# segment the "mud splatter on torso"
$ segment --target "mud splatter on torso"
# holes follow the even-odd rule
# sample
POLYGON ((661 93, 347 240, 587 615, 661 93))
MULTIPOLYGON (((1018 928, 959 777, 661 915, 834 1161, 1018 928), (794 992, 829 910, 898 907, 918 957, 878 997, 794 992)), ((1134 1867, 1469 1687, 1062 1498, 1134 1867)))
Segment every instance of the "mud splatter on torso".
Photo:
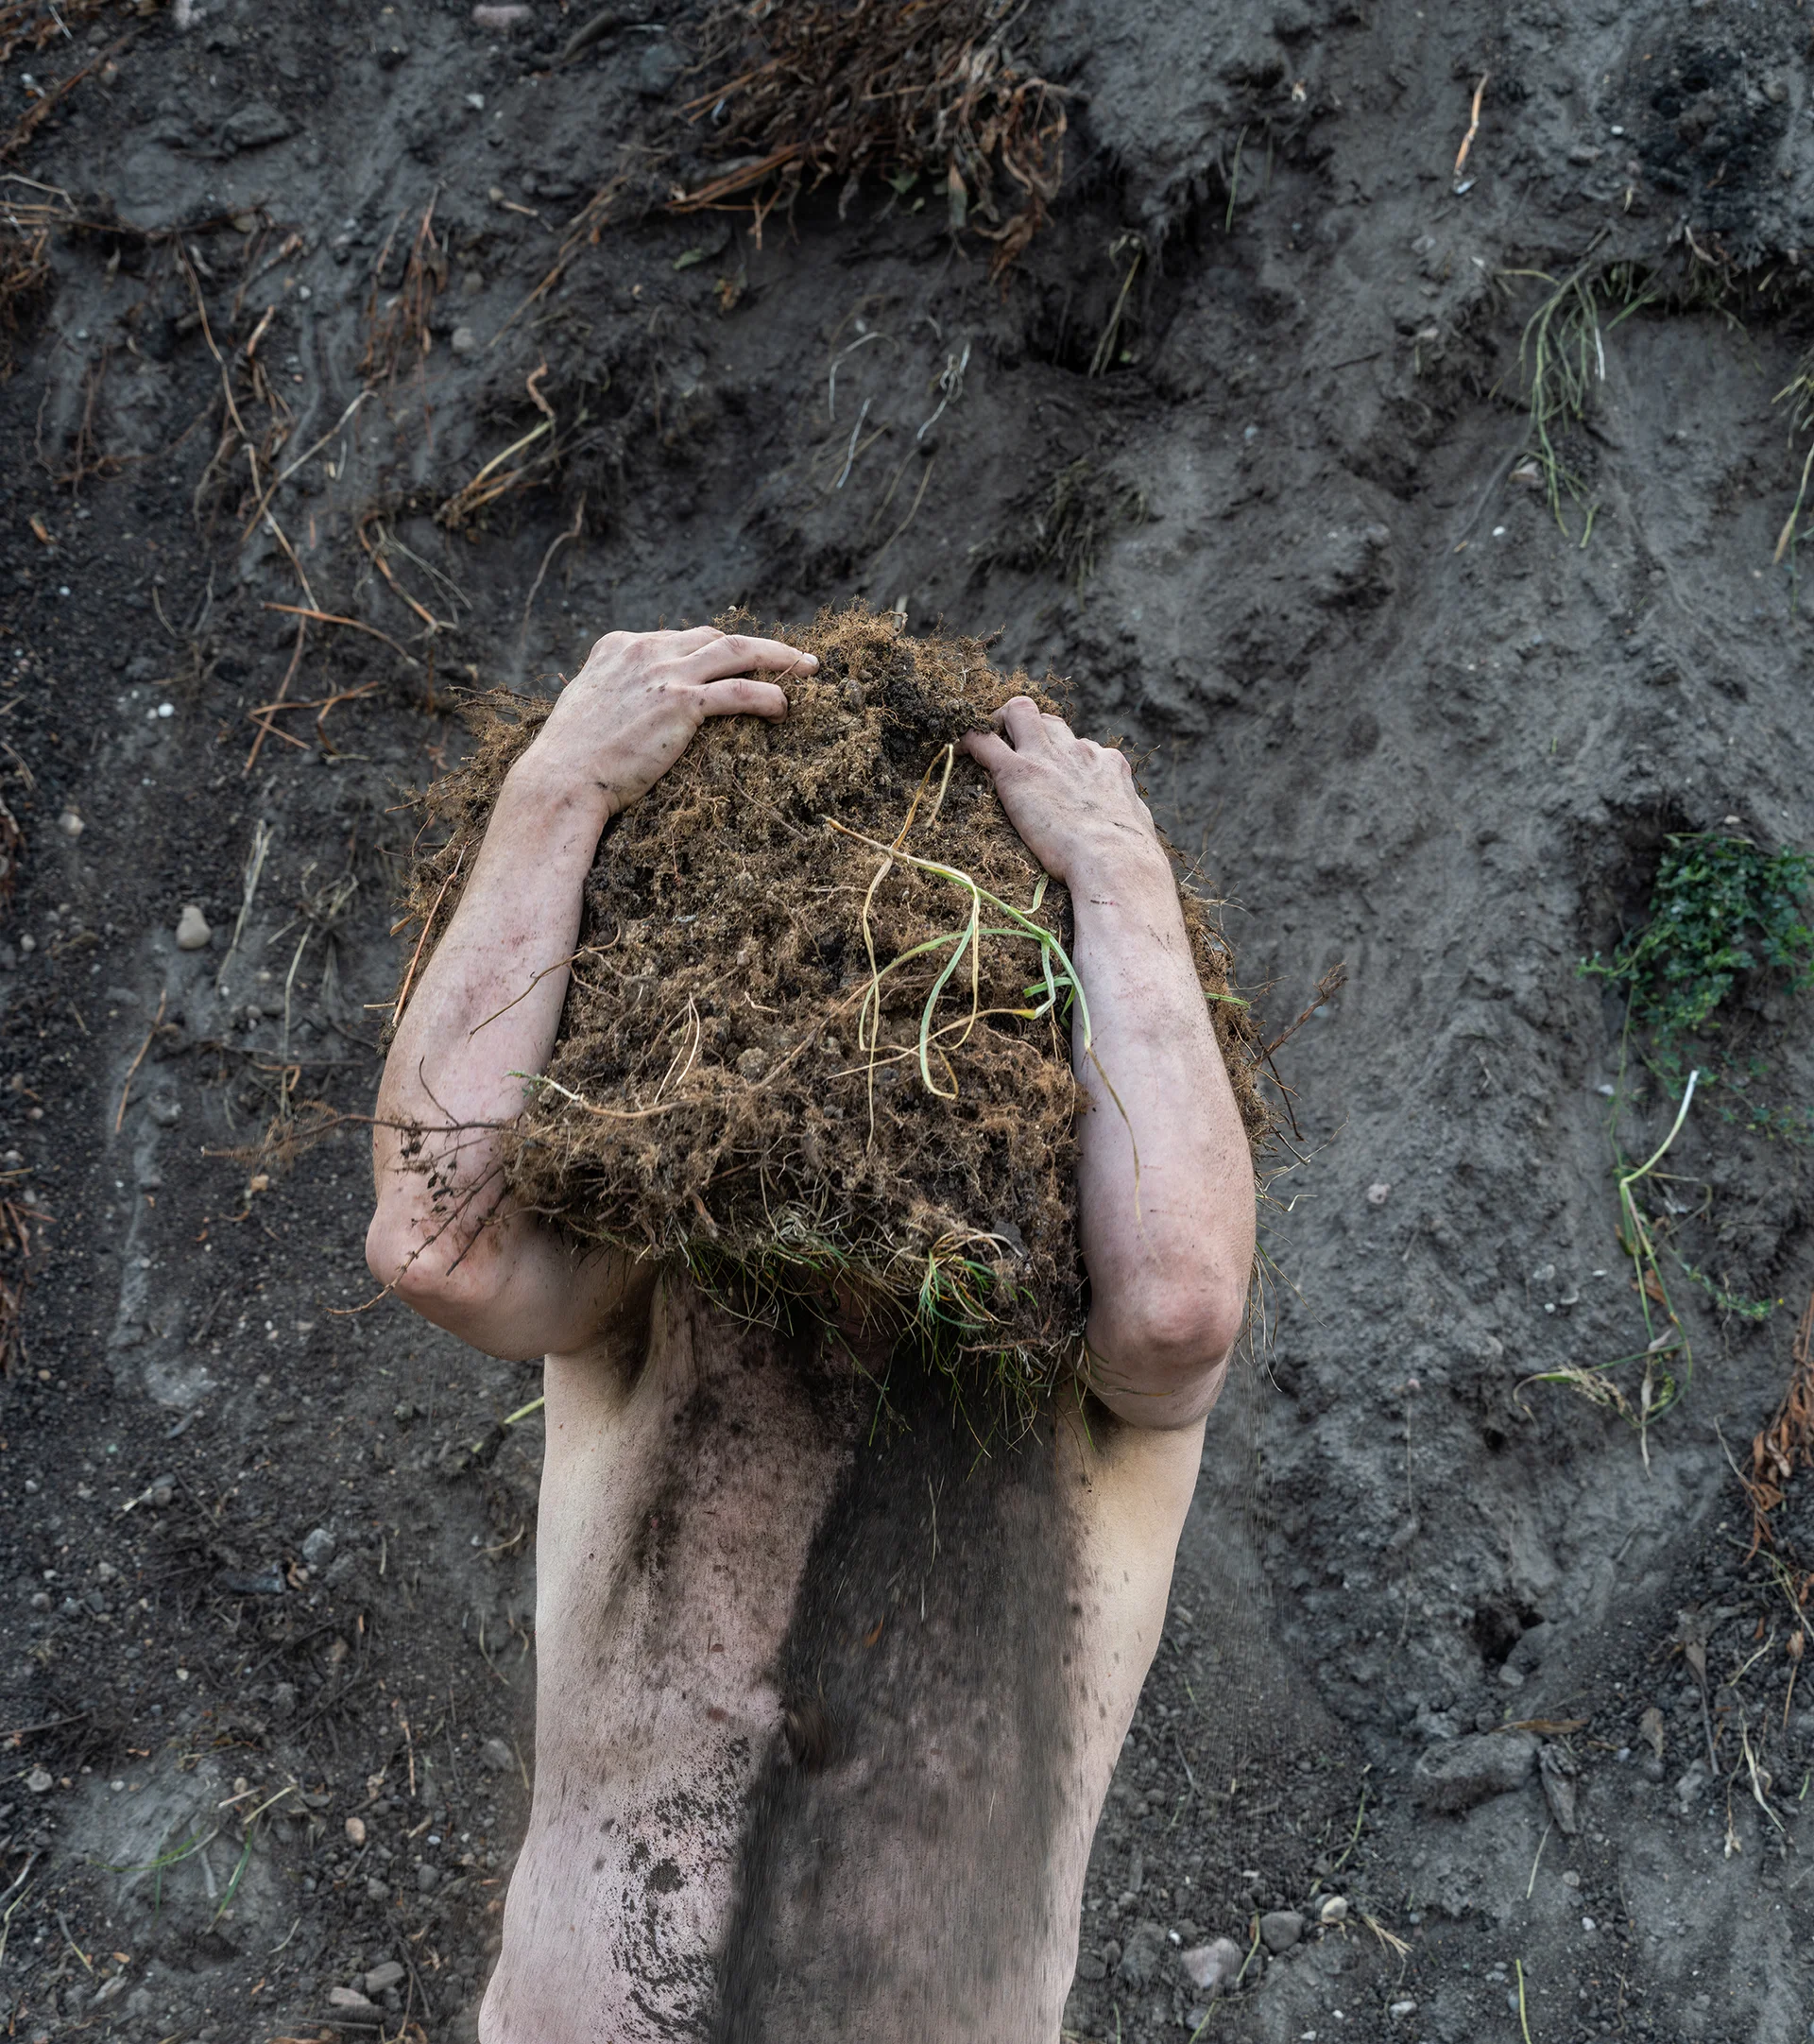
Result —
MULTIPOLYGON (((1128 1601, 1091 1549, 1100 1490, 1052 1428, 984 1460, 941 1390, 895 1375, 881 1425, 874 1383, 685 1301, 658 1302, 641 1367, 549 1361, 550 1441, 539 1533, 538 1780, 530 1831, 507 1903, 504 1957, 485 2008, 485 2044, 695 2038, 728 2044, 845 2038, 1053 2039, 1074 1956, 1078 1887, 1100 1799, 1152 1646, 1141 1642, 1151 1586, 1128 1601)), ((1161 1610, 1176 1527, 1156 1559, 1161 1610)))

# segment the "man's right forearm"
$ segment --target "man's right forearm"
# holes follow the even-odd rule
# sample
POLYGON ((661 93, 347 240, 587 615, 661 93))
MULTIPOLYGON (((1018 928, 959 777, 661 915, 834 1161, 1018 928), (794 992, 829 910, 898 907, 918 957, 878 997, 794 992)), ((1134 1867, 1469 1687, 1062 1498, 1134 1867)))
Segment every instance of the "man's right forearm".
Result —
POLYGON ((457 911, 410 997, 385 1072, 373 1141, 378 1206, 367 1241, 372 1271, 426 1316, 495 1353, 560 1352, 590 1338, 602 1323, 612 1259, 578 1259, 503 1196, 504 1135, 522 1108, 522 1074, 540 1072, 552 1051, 577 937, 585 879, 608 816, 647 791, 678 758, 705 717, 786 714, 787 695, 763 674, 812 670, 814 657, 783 644, 702 628, 676 633, 608 634, 597 642, 502 788, 457 911))
POLYGON ((367 1244, 372 1270, 420 1312, 479 1345, 522 1351, 555 1346, 540 1295, 572 1277, 566 1252, 549 1239, 539 1252, 532 1227, 502 1201, 503 1136, 522 1108, 522 1074, 539 1072, 552 1051, 577 936, 585 880, 609 811, 600 789, 548 771, 531 749, 505 782, 458 908, 414 988, 395 1037, 380 1090, 374 1147, 377 1209, 367 1244))

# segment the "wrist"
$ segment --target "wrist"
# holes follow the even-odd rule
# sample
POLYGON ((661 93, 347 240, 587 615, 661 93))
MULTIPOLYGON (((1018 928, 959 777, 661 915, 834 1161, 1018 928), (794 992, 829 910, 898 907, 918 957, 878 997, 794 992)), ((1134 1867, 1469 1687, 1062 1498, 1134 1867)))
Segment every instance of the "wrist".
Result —
POLYGON ((499 793, 494 814, 532 817, 545 824, 572 825, 590 831, 594 840, 601 834, 614 811, 608 789, 596 780, 547 755, 539 756, 533 744, 510 769, 499 793))
POLYGON ((1155 833, 1119 827, 1074 848, 1066 858, 1063 878, 1074 899, 1104 895, 1142 896, 1153 891, 1174 894, 1176 885, 1170 857, 1155 833))

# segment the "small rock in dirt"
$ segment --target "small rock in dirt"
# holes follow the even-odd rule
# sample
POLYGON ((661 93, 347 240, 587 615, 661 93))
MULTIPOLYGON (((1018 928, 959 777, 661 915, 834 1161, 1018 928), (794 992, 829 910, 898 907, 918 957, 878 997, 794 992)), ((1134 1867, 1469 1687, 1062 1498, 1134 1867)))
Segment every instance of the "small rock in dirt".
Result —
POLYGON ((222 127, 222 139, 234 149, 248 150, 271 145, 287 138, 291 131, 289 123, 280 112, 264 102, 252 102, 230 116, 222 127))
POLYGON ((330 2006, 351 2010, 368 2011, 373 2008, 373 2002, 359 1989, 343 1985, 335 1985, 330 1989, 328 1999, 330 2006))
POLYGON ((1368 1187, 1365 1196, 1369 1204, 1381 1207, 1390 1197, 1393 1189, 1390 1183, 1385 1181, 1376 1181, 1368 1187))
POLYGON ((1187 1977, 1194 1986, 1215 1998, 1227 1990, 1241 1972, 1243 1955, 1240 1947, 1231 1939, 1223 1937, 1183 1951, 1179 1956, 1179 1963, 1187 1977))
POLYGON ((368 1995, 374 1997, 402 1983, 407 1970, 402 1962, 391 1960, 382 1963, 368 1971, 364 1977, 364 1986, 368 1995))
POLYGON ((189 903, 182 908, 175 932, 177 946, 181 950, 191 952, 206 948, 212 938, 212 931, 198 904, 189 903))
POLYGON ((1491 1797, 1516 1790, 1527 1780, 1535 1763, 1538 1741, 1527 1732, 1501 1732, 1468 1735, 1425 1751, 1412 1771, 1418 1796, 1428 1809, 1453 1813, 1463 1812, 1491 1797))
POLYGON ((79 837, 85 829, 85 822, 78 813, 72 808, 64 810, 59 817, 59 828, 65 835, 73 840, 79 837))
POLYGON ((316 1527, 303 1540, 301 1549, 303 1559, 311 1570, 321 1570, 333 1559, 337 1548, 337 1541, 334 1534, 325 1527, 316 1527))
POLYGON ((659 98, 668 95, 684 63, 679 50, 672 43, 658 42, 651 44, 643 53, 638 67, 638 90, 644 97, 659 98))
POLYGON ((378 1902, 387 1902, 390 1898, 390 1889, 387 1883, 372 1876, 367 1880, 367 1892, 369 1899, 378 1902))
POLYGON ((496 30, 507 30, 528 21, 532 12, 531 8, 520 0, 513 0, 513 4, 474 5, 471 17, 474 25, 482 28, 496 30))
POLYGON ((479 1750, 480 1762, 488 1770, 495 1773, 507 1773, 513 1769, 514 1758, 508 1745, 498 1737, 489 1737, 483 1742, 479 1750))
POLYGON ((431 1864, 423 1864, 416 1869, 416 1884, 419 1891, 424 1894, 432 1894, 440 1883, 440 1876, 438 1870, 431 1864))
POLYGON ((1276 1954, 1290 1949, 1300 1940, 1305 1927, 1305 1918, 1299 1912, 1287 1910, 1271 1912, 1261 1916, 1258 1927, 1261 1941, 1268 1951, 1276 1954))
POLYGON ((1106 1964, 1099 1952, 1083 1951, 1079 1956, 1076 1970, 1077 1978, 1088 1982, 1101 1982, 1106 1975, 1106 1964))
POLYGON ((1319 1922, 1325 1925, 1340 1924, 1345 1921, 1349 1914, 1349 1904, 1346 1898, 1338 1895, 1331 1895, 1325 1898, 1319 1912, 1319 1922))
POLYGON ((1130 1933, 1117 1968, 1117 1978, 1131 1987, 1138 1989, 1148 1986, 1156 1979, 1167 1947, 1163 1929, 1156 1922, 1147 1919, 1138 1923, 1130 1933))
POLYGON ((480 342, 475 331, 469 325, 462 324, 455 327, 451 337, 451 349, 455 355, 463 357, 470 356, 479 352, 480 342))
POLYGON ((362 1846, 366 1844, 368 1835, 367 1828, 363 1819, 357 1815, 349 1815, 345 1821, 344 1827, 345 1834, 350 1843, 355 1846, 362 1846))
POLYGON ((759 1047, 753 1046, 742 1052, 736 1061, 736 1068, 740 1076, 749 1083, 755 1083, 761 1080, 767 1069, 768 1061, 767 1053, 759 1047))
POLYGON ((271 1691, 270 1707, 272 1716, 280 1720, 286 1719, 294 1713, 297 1703, 297 1691, 294 1684, 287 1682, 278 1682, 271 1691))
POLYGON ((180 1101, 170 1092, 161 1092, 151 1096, 146 1105, 146 1113, 157 1126, 167 1128, 175 1125, 180 1118, 181 1109, 180 1101))
POLYGON ((26 1776, 26 1786, 32 1795, 41 1795, 48 1793, 54 1785, 54 1778, 44 1767, 40 1765, 35 1767, 26 1776))

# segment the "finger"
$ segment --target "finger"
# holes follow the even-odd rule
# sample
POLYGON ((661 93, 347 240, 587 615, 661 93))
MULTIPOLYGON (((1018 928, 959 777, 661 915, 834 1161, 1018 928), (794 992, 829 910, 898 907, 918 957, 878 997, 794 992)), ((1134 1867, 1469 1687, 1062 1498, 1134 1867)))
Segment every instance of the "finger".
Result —
POLYGON ((775 720, 785 718, 789 707, 786 694, 776 684, 745 677, 716 678, 702 687, 700 698, 703 714, 709 716, 721 715, 754 714, 775 720))
POLYGON ((1036 705, 1026 696, 1011 697, 994 714, 994 721, 1004 728, 1013 746, 1018 750, 1030 744, 1043 731, 1043 720, 1036 705))
POLYGON ((703 684, 741 675, 751 669, 813 671, 818 663, 813 655, 777 641, 734 634, 722 635, 687 656, 682 664, 682 678, 703 684))
POLYGON ((971 731, 961 740, 961 748, 993 777, 998 775, 1006 767, 1011 767, 1016 756, 1014 750, 1003 739, 992 732, 971 731))

